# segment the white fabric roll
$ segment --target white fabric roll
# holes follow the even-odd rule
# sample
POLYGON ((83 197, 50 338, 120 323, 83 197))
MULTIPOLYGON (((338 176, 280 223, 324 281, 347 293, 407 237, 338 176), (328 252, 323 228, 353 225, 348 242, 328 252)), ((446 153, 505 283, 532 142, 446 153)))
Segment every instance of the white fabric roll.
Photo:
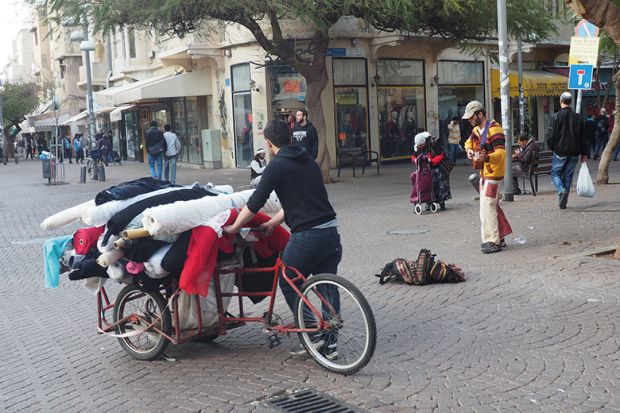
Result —
POLYGON ((192 187, 193 185, 188 186, 176 187, 162 189, 144 194, 139 195, 129 199, 125 200, 110 201, 100 205, 85 209, 81 216, 84 223, 91 226, 98 226, 105 225, 107 222, 114 214, 139 201, 147 198, 153 196, 181 189, 187 189, 192 187))
POLYGON ((40 225, 43 230, 52 230, 80 220, 84 211, 88 210, 96 205, 94 200, 90 200, 59 212, 46 218, 40 225))
MULTIPOLYGON (((196 200, 186 201, 180 201, 170 204, 149 208, 144 211, 142 221, 143 227, 149 231, 153 238, 158 239, 174 234, 178 234, 198 226, 206 225, 218 214, 232 208, 242 209, 246 204, 254 190, 253 189, 229 194, 224 194, 216 196, 207 196, 196 200)), ((282 207, 273 191, 261 212, 270 214, 278 212, 282 207)))
POLYGON ((110 277, 116 281, 120 281, 124 276, 124 272, 123 267, 120 263, 116 262, 108 267, 107 272, 110 277))
POLYGON ((105 233, 101 234, 97 241, 97 248, 100 253, 104 253, 115 249, 114 246, 114 242, 120 239, 120 237, 116 235, 111 235, 108 241, 105 245, 102 245, 101 243, 105 234, 105 233))
POLYGON ((96 260, 99 265, 103 267, 108 267, 116 262, 124 256, 124 251, 115 249, 110 250, 112 251, 108 251, 100 255, 96 260))
POLYGON ((170 273, 161 267, 161 262, 165 255, 170 249, 172 245, 168 244, 163 246, 159 249, 144 263, 146 272, 151 278, 159 279, 164 277, 170 273))

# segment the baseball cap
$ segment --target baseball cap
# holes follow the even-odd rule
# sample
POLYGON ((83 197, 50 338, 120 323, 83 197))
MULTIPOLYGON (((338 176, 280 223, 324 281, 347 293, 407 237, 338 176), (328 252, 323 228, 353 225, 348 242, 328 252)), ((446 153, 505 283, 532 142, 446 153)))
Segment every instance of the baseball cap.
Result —
POLYGON ((462 119, 468 119, 470 118, 477 112, 484 110, 484 108, 482 104, 478 101, 471 101, 466 105, 464 116, 463 114, 462 119))

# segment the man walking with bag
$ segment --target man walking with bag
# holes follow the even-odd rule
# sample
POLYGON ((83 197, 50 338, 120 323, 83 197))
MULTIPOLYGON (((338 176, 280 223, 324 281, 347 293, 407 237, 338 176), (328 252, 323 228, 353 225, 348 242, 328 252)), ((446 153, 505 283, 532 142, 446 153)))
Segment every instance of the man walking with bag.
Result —
POLYGON ((585 124, 581 116, 573 111, 570 106, 572 99, 572 95, 568 92, 564 92, 560 98, 561 109, 551 117, 548 127, 546 137, 549 148, 554 152, 552 160, 551 178, 559 197, 559 208, 565 210, 573 177, 577 162, 580 156, 581 162, 585 162, 587 158, 588 142, 586 138, 585 124))
POLYGON ((166 141, 162 132, 157 127, 157 122, 152 120, 151 127, 145 132, 145 140, 148 157, 148 161, 152 177, 161 180, 162 178, 163 155, 167 149, 166 141), (155 170, 155 165, 157 165, 157 173, 155 170))
POLYGON ((504 237, 513 232, 499 204, 500 190, 505 170, 505 136, 504 131, 500 124, 494 120, 488 120, 483 105, 477 101, 471 101, 466 107, 462 119, 467 119, 473 127, 472 133, 465 144, 468 159, 472 160, 475 168, 480 170, 480 194, 481 246, 481 251, 486 254, 499 252, 506 246, 504 237))

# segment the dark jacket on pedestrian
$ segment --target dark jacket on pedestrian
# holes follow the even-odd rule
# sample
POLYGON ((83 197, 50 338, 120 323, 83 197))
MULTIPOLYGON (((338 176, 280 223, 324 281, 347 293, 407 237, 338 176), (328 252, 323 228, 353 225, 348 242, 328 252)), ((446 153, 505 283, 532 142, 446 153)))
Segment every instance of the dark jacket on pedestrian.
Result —
POLYGON ((575 113, 570 107, 565 107, 553 115, 552 114, 547 131, 546 139, 549 148, 558 156, 585 156, 587 153, 587 142, 585 128, 585 123, 580 115, 575 113))
POLYGON ((535 159, 538 157, 539 149, 538 143, 533 139, 529 139, 525 147, 515 156, 514 160, 519 162, 520 164, 521 171, 526 172, 533 161, 535 159))
POLYGON ((328 199, 321 171, 318 164, 312 160, 305 149, 295 145, 283 146, 267 166, 255 191, 247 202, 248 209, 254 213, 259 212, 274 189, 285 213, 285 221, 293 233, 307 230, 335 219, 336 215, 328 199))
POLYGON ((596 117, 595 122, 595 128, 596 134, 600 135, 601 136, 606 136, 609 131, 609 121, 606 115, 600 115, 596 117))
POLYGON ((160 155, 166 152, 167 148, 167 144, 164 137, 163 133, 155 127, 150 127, 145 134, 145 142, 147 151, 150 155, 155 156, 160 155))
POLYGON ((318 134, 316 129, 311 122, 307 121, 305 127, 298 123, 296 123, 293 129, 292 136, 292 144, 305 148, 312 159, 316 160, 318 153, 318 134))

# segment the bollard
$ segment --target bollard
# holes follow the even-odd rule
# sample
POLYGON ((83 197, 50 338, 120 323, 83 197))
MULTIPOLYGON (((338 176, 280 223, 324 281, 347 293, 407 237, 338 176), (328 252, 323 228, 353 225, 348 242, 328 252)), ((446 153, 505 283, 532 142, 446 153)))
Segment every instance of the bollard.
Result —
POLYGON ((86 166, 81 166, 80 169, 80 183, 84 183, 86 182, 86 178, 87 170, 86 166))
POLYGON ((98 165, 98 177, 100 182, 105 182, 105 167, 103 164, 99 164, 101 165, 98 165))

